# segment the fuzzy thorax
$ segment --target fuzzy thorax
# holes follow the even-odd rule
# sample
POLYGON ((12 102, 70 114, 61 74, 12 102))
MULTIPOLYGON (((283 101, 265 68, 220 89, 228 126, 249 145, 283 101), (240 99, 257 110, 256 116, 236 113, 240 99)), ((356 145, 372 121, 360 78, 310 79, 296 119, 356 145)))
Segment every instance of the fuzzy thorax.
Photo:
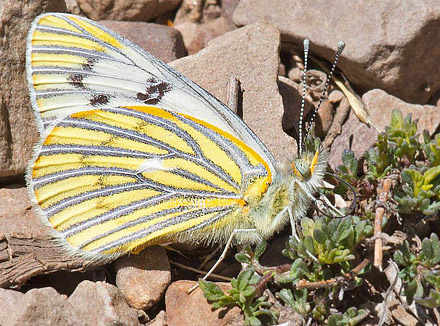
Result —
MULTIPOLYGON (((323 147, 320 145, 315 153, 305 152, 298 158, 302 163, 306 162, 310 173, 299 174, 295 172, 294 162, 278 166, 272 182, 263 196, 258 202, 253 203, 249 203, 250 208, 249 217, 260 236, 265 239, 270 238, 276 232, 281 230, 289 221, 289 213, 286 211, 279 215, 286 207, 290 207, 294 219, 298 220, 303 217, 306 213, 313 195, 315 194, 322 182, 327 165, 327 157, 323 147)), ((254 236, 243 234, 243 242, 258 242, 254 236)))

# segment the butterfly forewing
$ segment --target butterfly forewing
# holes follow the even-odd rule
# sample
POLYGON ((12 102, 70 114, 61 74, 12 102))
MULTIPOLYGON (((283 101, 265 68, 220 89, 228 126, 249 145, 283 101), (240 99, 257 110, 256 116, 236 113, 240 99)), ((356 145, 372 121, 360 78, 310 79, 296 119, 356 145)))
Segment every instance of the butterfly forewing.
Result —
POLYGON ((88 19, 67 14, 54 13, 42 15, 36 19, 29 34, 27 57, 28 80, 30 86, 31 98, 39 123, 41 134, 51 121, 77 112, 102 108, 142 104, 158 106, 171 111, 190 115, 218 127, 239 139, 254 149, 267 163, 273 173, 275 161, 272 155, 255 135, 232 111, 210 94, 150 54, 108 29, 88 19))
MULTIPOLYGON (((34 199, 40 207, 40 213, 70 246, 94 257, 107 257, 126 253, 150 244, 167 242, 179 239, 188 239, 185 234, 226 224, 237 225, 227 220, 239 214, 242 219, 245 215, 247 194, 262 196, 272 178, 268 165, 258 154, 237 138, 205 122, 189 116, 150 106, 108 108, 79 112, 68 116, 58 121, 37 150, 38 155, 33 164, 29 182, 34 199)), ((219 240, 213 232, 199 232, 206 235, 205 240, 219 240)))

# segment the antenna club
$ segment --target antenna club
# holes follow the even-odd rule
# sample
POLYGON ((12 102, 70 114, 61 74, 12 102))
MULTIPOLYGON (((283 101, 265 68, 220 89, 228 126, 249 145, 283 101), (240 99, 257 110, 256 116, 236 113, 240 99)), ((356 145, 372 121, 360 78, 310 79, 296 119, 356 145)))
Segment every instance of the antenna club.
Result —
POLYGON ((307 50, 309 49, 309 45, 310 43, 309 39, 305 39, 303 40, 303 44, 305 51, 307 48, 307 50))
POLYGON ((342 52, 345 47, 346 43, 345 42, 341 40, 340 42, 339 40, 338 46, 338 50, 342 52))

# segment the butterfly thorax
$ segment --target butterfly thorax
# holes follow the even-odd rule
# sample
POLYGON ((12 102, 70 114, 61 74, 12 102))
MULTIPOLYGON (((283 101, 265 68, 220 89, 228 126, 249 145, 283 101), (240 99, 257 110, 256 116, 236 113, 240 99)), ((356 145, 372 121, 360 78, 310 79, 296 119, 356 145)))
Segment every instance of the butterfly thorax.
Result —
POLYGON ((282 229, 289 222, 289 214, 286 212, 280 216, 277 216, 287 207, 289 207, 295 220, 299 219, 305 215, 313 195, 315 194, 321 184, 327 165, 327 159, 325 151, 319 143, 316 151, 307 151, 294 160, 283 165, 279 165, 271 183, 266 192, 258 202, 250 202, 249 218, 253 225, 261 236, 266 239, 271 237, 276 232, 282 229))

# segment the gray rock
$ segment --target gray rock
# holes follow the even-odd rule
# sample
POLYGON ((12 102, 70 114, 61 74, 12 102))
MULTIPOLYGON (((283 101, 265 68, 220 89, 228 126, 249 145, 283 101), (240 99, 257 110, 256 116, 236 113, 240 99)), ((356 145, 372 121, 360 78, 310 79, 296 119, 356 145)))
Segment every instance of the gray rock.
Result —
POLYGON ((180 0, 76 0, 82 12, 88 17, 94 20, 115 20, 138 21, 147 21, 174 9, 179 4, 180 0))
POLYGON ((365 91, 374 88, 380 88, 408 102, 424 104, 434 99, 440 89, 440 65, 440 51, 438 46, 440 39, 438 28, 440 21, 440 2, 436 0, 415 1, 405 0, 397 4, 393 1, 325 1, 250 0, 242 0, 233 14, 234 22, 239 25, 247 25, 263 20, 274 24, 281 32, 283 43, 287 48, 293 45, 298 46, 305 37, 311 39, 311 53, 333 61, 334 51, 340 39, 344 40, 347 45, 339 65, 349 81, 365 91))
POLYGON ((175 60, 184 56, 186 52, 181 33, 174 28, 162 25, 149 23, 139 22, 115 21, 100 21, 99 23, 113 30, 134 43, 138 45, 158 58, 165 62, 169 62, 175 60))

